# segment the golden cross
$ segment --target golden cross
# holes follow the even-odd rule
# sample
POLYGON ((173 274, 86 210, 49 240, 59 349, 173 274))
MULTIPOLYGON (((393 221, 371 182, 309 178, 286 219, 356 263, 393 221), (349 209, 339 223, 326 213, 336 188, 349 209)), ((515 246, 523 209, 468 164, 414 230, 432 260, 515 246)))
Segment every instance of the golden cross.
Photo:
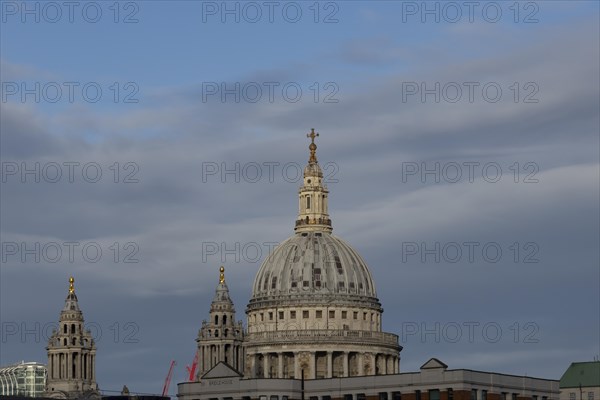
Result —
POLYGON ((314 139, 319 136, 319 133, 315 133, 314 130, 314 128, 312 128, 310 134, 307 134, 307 137, 310 138, 311 138, 311 142, 314 143, 314 139))

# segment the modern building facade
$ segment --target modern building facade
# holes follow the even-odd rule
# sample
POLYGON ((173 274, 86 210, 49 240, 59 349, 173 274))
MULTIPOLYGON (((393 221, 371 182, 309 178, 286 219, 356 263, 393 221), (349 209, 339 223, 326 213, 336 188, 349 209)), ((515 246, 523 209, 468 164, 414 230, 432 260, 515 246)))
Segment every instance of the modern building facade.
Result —
POLYGON ((590 362, 573 362, 561 377, 560 382, 560 400, 600 400, 600 361, 592 361, 590 362))
POLYGON ((23 362, 0 368, 0 396, 13 396, 36 397, 42 396, 45 390, 47 370, 45 365, 35 362, 23 362))
POLYGON ((349 244, 332 234, 333 228, 328 209, 328 190, 323 181, 323 174, 317 160, 315 139, 318 135, 313 129, 310 134, 309 159, 303 175, 303 184, 299 189, 299 210, 292 236, 280 244, 267 256, 256 275, 250 300, 246 308, 247 330, 243 330, 240 322, 232 326, 235 316, 221 268, 220 282, 211 309, 211 323, 204 322, 197 340, 200 360, 205 362, 195 382, 179 383, 177 396, 182 400, 290 400, 294 399, 333 400, 558 400, 558 381, 465 370, 448 370, 446 365, 434 358, 424 364, 419 372, 400 373, 400 347, 397 335, 382 331, 382 306, 377 296, 375 284, 366 262, 349 244), (220 316, 213 310, 223 310, 220 316))
POLYGON ((96 382, 95 362, 96 348, 94 340, 90 331, 84 329, 84 320, 74 288, 74 277, 69 278, 69 290, 59 320, 59 329, 53 331, 46 348, 48 356, 48 371, 45 395, 56 398, 77 398, 85 395, 91 397, 99 392, 96 382))

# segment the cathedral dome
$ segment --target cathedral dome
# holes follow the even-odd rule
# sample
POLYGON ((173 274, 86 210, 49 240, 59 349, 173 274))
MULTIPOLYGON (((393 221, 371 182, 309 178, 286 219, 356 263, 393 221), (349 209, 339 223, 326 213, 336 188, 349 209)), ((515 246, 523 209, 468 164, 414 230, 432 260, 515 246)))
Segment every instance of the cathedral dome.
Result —
POLYGON ((245 340, 245 375, 254 378, 276 377, 301 379, 306 375, 310 379, 370 375, 397 372, 399 350, 398 336, 382 331, 382 309, 369 268, 358 252, 345 242, 331 233, 333 229, 328 212, 328 190, 322 181, 323 173, 317 162, 315 137, 319 136, 313 129, 307 136, 311 139, 309 163, 304 170, 303 183, 298 192, 299 207, 293 235, 275 248, 264 260, 254 280, 252 296, 246 308, 248 325, 245 340))
POLYGON ((264 261, 255 278, 252 297, 254 301, 277 299, 281 301, 285 296, 305 302, 309 298, 322 302, 323 298, 333 295, 340 300, 346 300, 350 301, 354 298, 377 302, 375 286, 369 270, 365 262, 357 252, 343 240, 327 232, 298 232, 279 245, 274 250, 264 261))
POLYGON ((368 267, 358 252, 341 239, 331 234, 332 228, 328 212, 328 191, 321 179, 323 175, 316 157, 316 145, 313 139, 319 135, 313 131, 308 135, 312 141, 309 147, 310 153, 309 161, 304 171, 304 182, 299 191, 299 212, 295 227, 295 234, 283 242, 272 251, 263 262, 254 280, 253 294, 248 306, 248 311, 277 306, 291 306, 327 304, 336 303, 381 310, 381 306, 377 298, 374 282, 368 267))

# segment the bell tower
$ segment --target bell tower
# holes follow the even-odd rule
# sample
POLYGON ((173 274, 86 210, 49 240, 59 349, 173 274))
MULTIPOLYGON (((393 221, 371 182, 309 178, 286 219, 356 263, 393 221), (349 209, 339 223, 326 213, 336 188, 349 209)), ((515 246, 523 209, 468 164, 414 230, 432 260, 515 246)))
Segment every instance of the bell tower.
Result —
POLYGON ((244 335, 242 321, 235 321, 235 310, 234 305, 230 297, 228 287, 225 281, 225 269, 221 265, 220 270, 219 282, 216 288, 215 295, 211 304, 209 321, 204 320, 197 339, 198 347, 198 370, 197 381, 208 371, 220 362, 224 362, 233 368, 238 371, 243 371, 244 361, 244 356, 242 347, 244 335))
POLYGON ((48 373, 46 385, 46 395, 52 397, 65 398, 81 396, 85 393, 92 395, 97 393, 98 388, 96 383, 95 370, 95 363, 96 347, 90 331, 84 329, 84 320, 82 311, 80 310, 74 286, 74 278, 70 276, 68 294, 63 308, 60 314, 58 329, 53 331, 46 348, 48 356, 48 373))

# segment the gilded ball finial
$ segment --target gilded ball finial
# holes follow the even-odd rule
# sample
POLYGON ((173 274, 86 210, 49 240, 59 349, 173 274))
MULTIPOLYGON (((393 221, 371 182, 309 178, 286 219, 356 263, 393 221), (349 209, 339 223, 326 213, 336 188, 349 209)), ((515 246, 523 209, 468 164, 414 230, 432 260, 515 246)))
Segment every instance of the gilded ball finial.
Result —
POLYGON ((224 283, 225 281, 225 277, 224 273, 225 269, 222 265, 220 268, 220 283, 224 283))
POLYGON ((74 293, 74 281, 75 281, 73 276, 72 275, 69 279, 69 293, 74 293))

